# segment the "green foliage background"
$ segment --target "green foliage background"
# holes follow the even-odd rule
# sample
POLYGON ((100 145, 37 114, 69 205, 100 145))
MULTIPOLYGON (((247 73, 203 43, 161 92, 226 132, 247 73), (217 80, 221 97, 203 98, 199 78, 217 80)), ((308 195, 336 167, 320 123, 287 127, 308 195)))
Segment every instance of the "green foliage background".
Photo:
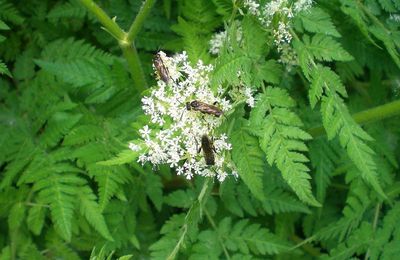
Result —
POLYGON ((299 65, 289 70, 279 62, 272 31, 263 27, 255 18, 245 13, 242 1, 220 0, 179 0, 149 1, 117 0, 96 2, 115 22, 93 7, 91 0, 49 1, 38 0, 24 1, 0 0, 0 259, 102 259, 116 257, 138 259, 315 259, 395 259, 400 249, 400 186, 399 177, 400 97, 400 2, 396 0, 316 0, 311 9, 296 16, 292 24, 293 46, 299 65), (213 89, 221 84, 228 89, 240 83, 236 72, 240 70, 242 83, 252 87, 256 96, 256 106, 252 109, 240 105, 225 121, 233 148, 232 157, 241 176, 238 180, 230 178, 220 184, 214 180, 199 178, 189 181, 176 176, 173 169, 136 164, 137 154, 127 149, 128 142, 138 139, 137 130, 145 124, 147 119, 141 110, 140 98, 155 82, 151 62, 154 53, 160 49, 172 53, 186 50, 192 63, 200 59, 216 66, 211 79, 213 89), (209 41, 213 33, 224 30, 234 39, 239 25, 242 29, 242 42, 230 41, 217 57, 209 54, 209 41))

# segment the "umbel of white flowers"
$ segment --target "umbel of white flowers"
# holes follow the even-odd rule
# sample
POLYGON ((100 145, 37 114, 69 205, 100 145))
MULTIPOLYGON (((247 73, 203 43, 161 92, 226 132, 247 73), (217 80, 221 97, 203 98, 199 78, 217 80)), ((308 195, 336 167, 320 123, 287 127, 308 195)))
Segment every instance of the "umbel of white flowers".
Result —
POLYGON ((293 66, 297 64, 297 59, 295 53, 294 53, 290 44, 292 40, 292 36, 290 32, 291 20, 299 13, 307 10, 311 8, 313 0, 272 0, 261 5, 259 0, 244 0, 244 7, 247 7, 248 13, 258 18, 259 21, 267 28, 273 26, 272 30, 276 47, 281 56, 279 60, 281 63, 293 66), (277 24, 272 24, 273 18, 278 18, 277 24))
MULTIPOLYGON (((163 66, 162 71, 165 75, 158 80, 156 88, 152 90, 150 95, 142 98, 142 106, 144 113, 150 116, 150 123, 139 130, 141 136, 144 142, 139 145, 131 143, 130 148, 135 151, 143 151, 138 160, 143 164, 150 161, 153 165, 166 164, 175 169, 178 175, 182 175, 189 179, 196 175, 215 177, 221 182, 229 175, 238 176, 230 159, 230 151, 232 147, 226 134, 217 131, 225 116, 218 116, 202 113, 193 109, 188 110, 187 104, 193 101, 199 101, 208 104, 214 104, 223 112, 229 111, 232 107, 232 103, 222 96, 222 89, 215 93, 209 88, 209 74, 213 69, 212 65, 205 65, 202 61, 198 61, 195 67, 191 65, 185 52, 178 54, 173 57, 167 57, 165 53, 159 52, 157 56, 159 65, 163 66), (206 162, 202 143, 205 137, 209 138, 213 160, 211 164, 206 162)), ((242 92, 249 105, 254 105, 254 100, 251 94, 251 89, 243 87, 242 92)))

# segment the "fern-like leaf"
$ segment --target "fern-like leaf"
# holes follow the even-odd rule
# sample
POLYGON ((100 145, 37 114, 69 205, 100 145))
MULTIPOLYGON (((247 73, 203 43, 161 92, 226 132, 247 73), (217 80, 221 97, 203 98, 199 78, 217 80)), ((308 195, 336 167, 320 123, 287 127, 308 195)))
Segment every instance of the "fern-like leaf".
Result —
POLYGON ((13 23, 17 25, 21 25, 24 21, 24 19, 19 11, 20 10, 17 10, 13 4, 5 0, 0 0, 0 19, 2 19, 5 21, 13 23))
POLYGON ((346 201, 346 205, 343 210, 343 217, 337 221, 330 224, 318 231, 315 235, 316 238, 323 240, 327 240, 333 238, 337 238, 341 241, 345 240, 354 230, 358 228, 363 218, 363 216, 370 206, 371 202, 369 196, 369 192, 367 187, 361 180, 357 180, 352 182, 351 188, 352 192, 348 196, 346 201))
POLYGON ((68 133, 70 129, 74 127, 78 122, 83 115, 77 114, 73 114, 62 112, 56 112, 49 120, 45 132, 42 134, 41 138, 44 144, 50 147, 54 146, 62 139, 64 135, 68 133))
POLYGON ((389 245, 394 232, 398 232, 398 224, 400 220, 400 203, 398 202, 388 211, 383 219, 382 227, 378 229, 375 236, 376 240, 374 244, 370 247, 370 258, 374 260, 378 259, 382 259, 382 255, 387 251, 385 248, 389 245))
POLYGON ((185 208, 189 208, 192 204, 195 198, 194 193, 190 190, 185 190, 187 191, 182 190, 178 190, 174 192, 165 197, 165 203, 169 205, 174 207, 185 208))
POLYGON ((127 183, 132 178, 128 170, 123 166, 116 165, 114 167, 102 165, 99 162, 111 157, 109 143, 101 141, 92 142, 81 146, 73 151, 73 157, 83 164, 88 172, 89 176, 93 177, 99 186, 99 204, 102 211, 106 207, 112 196, 115 196, 121 185, 127 183))
POLYGON ((308 55, 310 55, 317 60, 324 61, 334 61, 332 60, 341 61, 350 61, 354 58, 334 39, 332 37, 321 34, 317 34, 310 39, 306 34, 303 38, 303 45, 301 42, 297 41, 294 43, 302 46, 295 47, 300 51, 300 56, 304 56, 301 52, 307 52, 308 55))
POLYGON ((108 229, 104 218, 101 212, 101 209, 96 201, 96 197, 91 189, 86 185, 81 187, 79 193, 78 191, 78 195, 80 202, 80 208, 81 214, 85 216, 85 217, 92 226, 96 230, 105 238, 112 241, 113 239, 108 229))
POLYGON ((139 156, 142 153, 139 151, 133 151, 129 149, 125 149, 127 150, 122 150, 117 156, 106 161, 99 162, 98 164, 107 166, 118 165, 135 162, 135 161, 139 156))
POLYGON ((379 183, 376 169, 376 165, 373 159, 374 152, 365 142, 373 140, 352 118, 340 95, 344 96, 348 95, 337 74, 332 71, 327 67, 320 65, 316 65, 313 60, 313 54, 306 49, 298 49, 303 44, 298 42, 295 47, 301 55, 301 66, 304 73, 312 82, 309 96, 312 108, 318 101, 322 100, 321 110, 324 128, 326 129, 329 140, 338 134, 341 146, 346 149, 347 153, 359 170, 361 175, 381 196, 386 197, 379 183))
POLYGON ((38 192, 39 200, 41 203, 45 203, 51 206, 50 210, 51 210, 52 219, 56 229, 65 240, 70 241, 72 234, 72 223, 74 208, 75 208, 77 191, 76 186, 84 185, 85 181, 73 174, 64 173, 62 174, 51 174, 47 176, 47 178, 37 181, 34 185, 34 190, 38 192))
POLYGON ((193 254, 192 252, 190 256, 189 260, 215 259, 220 259, 220 256, 222 252, 222 250, 218 236, 218 234, 214 231, 208 230, 206 230, 199 233, 197 239, 198 237, 198 242, 192 246, 193 254))
POLYGON ((181 232, 186 232, 186 230, 179 230, 184 224, 185 217, 184 213, 179 215, 173 215, 164 225, 161 230, 161 234, 165 234, 162 238, 152 245, 150 246, 151 254, 152 259, 167 259, 167 257, 172 257, 168 259, 174 259, 178 252, 174 249, 177 248, 177 242, 179 245, 184 242, 185 235, 183 237, 181 232))
POLYGON ((316 194, 317 200, 322 202, 325 200, 327 187, 330 185, 330 180, 335 169, 335 164, 339 159, 339 157, 335 150, 329 145, 327 141, 321 139, 313 140, 313 141, 310 145, 310 157, 312 165, 315 170, 315 174, 316 194))
POLYGON ((252 60, 247 56, 242 53, 227 53, 221 55, 216 59, 215 64, 215 68, 213 72, 213 76, 211 82, 212 87, 216 89, 218 85, 222 84, 227 83, 231 85, 236 85, 241 84, 237 76, 237 71, 244 71, 249 72, 251 69, 252 60))
POLYGON ((208 42, 211 34, 220 22, 216 14, 214 5, 213 5, 212 1, 202 0, 195 1, 183 0, 182 17, 178 17, 178 23, 170 28, 182 37, 184 48, 187 51, 191 61, 195 62, 199 59, 207 62, 209 58, 208 51, 208 42))
POLYGON ((265 199, 262 204, 262 206, 267 213, 272 214, 276 214, 288 212, 293 212, 312 213, 309 209, 292 195, 279 189, 272 189, 266 192, 265 199))
POLYGON ((160 211, 162 206, 163 200, 163 184, 160 176, 153 174, 145 174, 145 181, 146 193, 151 201, 152 201, 156 208, 156 209, 160 211))
POLYGON ((83 7, 79 2, 74 0, 71 0, 65 3, 59 4, 58 4, 50 10, 50 11, 47 16, 50 20, 55 21, 65 18, 72 19, 83 19, 86 14, 86 10, 83 7))
POLYGON ((371 224, 366 222, 363 222, 360 228, 352 233, 352 235, 344 242, 340 244, 335 248, 331 250, 329 258, 328 256, 321 257, 321 259, 344 259, 342 260, 350 259, 354 254, 367 251, 366 250, 370 245, 373 240, 373 232, 371 224))
POLYGON ((289 243, 272 234, 268 229, 262 227, 258 224, 249 224, 249 220, 245 219, 237 222, 232 225, 232 220, 229 218, 225 218, 218 224, 218 231, 222 238, 227 249, 234 252, 239 251, 244 254, 248 254, 251 252, 258 255, 273 254, 278 254, 288 250, 289 248, 289 243))
POLYGON ((302 123, 299 117, 290 110, 295 104, 293 99, 290 98, 286 91, 276 88, 268 88, 265 92, 257 97, 257 103, 251 114, 250 120, 252 131, 260 137, 260 143, 261 147, 266 154, 267 160, 270 165, 275 164, 281 172, 284 179, 299 197, 303 201, 311 205, 318 206, 319 204, 312 195, 311 186, 309 179, 311 178, 308 173, 309 170, 305 163, 309 161, 302 152, 308 151, 304 141, 311 139, 310 135, 301 129, 302 123))
POLYGON ((32 207, 31 207, 28 212, 27 221, 28 228, 36 235, 40 235, 41 232, 45 222, 45 217, 48 210, 46 206, 48 205, 36 205, 32 207))
POLYGON ((0 60, 0 74, 4 74, 10 77, 12 77, 11 73, 8 69, 5 63, 2 62, 2 60, 0 60))
POLYGON ((255 197, 261 200, 264 199, 262 179, 262 176, 264 172, 263 167, 264 163, 262 157, 262 152, 259 148, 257 138, 251 136, 245 128, 241 127, 239 129, 235 130, 231 137, 232 143, 234 148, 232 151, 232 156, 238 169, 239 174, 241 178, 248 187, 255 197))
POLYGON ((341 36, 337 30, 330 17, 327 13, 320 8, 316 7, 314 7, 301 12, 298 16, 302 23, 304 28, 308 31, 314 33, 322 33, 328 35, 334 36, 335 37, 339 37, 341 36))

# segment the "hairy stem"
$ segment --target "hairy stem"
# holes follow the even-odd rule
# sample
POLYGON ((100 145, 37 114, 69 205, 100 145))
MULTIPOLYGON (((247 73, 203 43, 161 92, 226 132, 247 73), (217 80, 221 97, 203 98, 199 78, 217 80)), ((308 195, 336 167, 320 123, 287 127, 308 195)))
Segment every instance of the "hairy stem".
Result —
MULTIPOLYGON (((376 121, 379 121, 392 116, 400 115, 400 99, 392 102, 373 108, 362 111, 352 115, 353 119, 359 124, 363 124, 376 121)), ((325 134, 324 126, 319 126, 309 129, 308 131, 313 137, 317 137, 325 134)))
POLYGON ((140 10, 132 24, 127 34, 126 40, 132 43, 136 37, 139 31, 142 27, 144 20, 146 19, 155 3, 155 0, 146 0, 143 4, 140 10))

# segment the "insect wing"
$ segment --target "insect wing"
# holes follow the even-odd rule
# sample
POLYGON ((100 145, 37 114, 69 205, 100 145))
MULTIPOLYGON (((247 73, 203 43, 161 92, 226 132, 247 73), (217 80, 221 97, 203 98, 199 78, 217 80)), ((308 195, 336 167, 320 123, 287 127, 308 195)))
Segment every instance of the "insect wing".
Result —
MULTIPOLYGON (((217 117, 221 116, 223 113, 223 111, 217 107, 213 105, 208 104, 203 102, 197 101, 192 101, 190 104, 191 108, 194 110, 201 112, 201 113, 213 115, 217 117)), ((190 110, 189 108, 188 110, 190 110)))
POLYGON ((156 68, 158 76, 159 76, 161 80, 168 84, 169 80, 170 79, 168 70, 164 63, 160 54, 156 54, 153 61, 154 67, 156 68))
POLYGON ((201 139, 201 143, 204 157, 207 165, 214 165, 215 163, 215 156, 213 150, 213 145, 211 141, 207 135, 203 135, 201 139))

